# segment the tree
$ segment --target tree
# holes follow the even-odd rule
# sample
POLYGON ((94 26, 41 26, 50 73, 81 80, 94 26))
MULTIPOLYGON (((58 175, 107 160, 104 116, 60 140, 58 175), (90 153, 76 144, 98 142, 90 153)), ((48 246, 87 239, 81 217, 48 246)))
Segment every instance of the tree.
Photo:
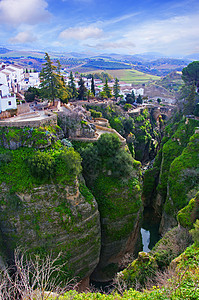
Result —
POLYGON ((157 98, 158 105, 159 104, 163 101, 159 98, 157 98))
POLYGON ((194 114, 195 108, 195 106, 196 102, 195 104, 196 97, 195 86, 193 83, 190 87, 189 85, 189 91, 188 95, 184 100, 183 107, 184 105, 183 110, 184 114, 194 114))
POLYGON ((115 81, 113 88, 113 94, 117 102, 117 98, 119 97, 120 88, 119 85, 119 81, 117 77, 116 76, 115 81))
POLYGON ((48 54, 49 53, 45 53, 45 57, 46 63, 44 63, 44 67, 42 69, 40 73, 41 82, 41 86, 45 91, 49 99, 53 100, 54 101, 57 96, 58 92, 59 88, 60 90, 60 85, 59 76, 56 72, 57 70, 56 66, 54 66, 48 54))
POLYGON ((25 99, 27 102, 33 102, 37 96, 38 97, 40 94, 40 90, 34 87, 29 87, 27 91, 24 93, 25 99))
POLYGON ((137 98, 137 102, 138 104, 142 104, 143 102, 141 95, 139 94, 137 98))
POLYGON ((57 91, 57 97, 64 103, 68 103, 68 101, 71 97, 72 93, 71 94, 71 90, 67 85, 66 87, 65 81, 63 76, 59 76, 58 79, 58 85, 59 87, 57 91))
POLYGON ((78 95, 78 94, 75 83, 72 71, 71 70, 69 77, 69 81, 68 86, 70 87, 71 91, 71 97, 72 99, 76 99, 78 95))
POLYGON ((118 136, 116 134, 108 133, 104 133, 106 134, 102 134, 98 140, 97 143, 98 152, 100 156, 108 157, 113 156, 116 154, 119 149, 121 145, 121 143, 118 136))
POLYGON ((198 90, 199 86, 199 61, 195 61, 191 63, 187 66, 188 67, 183 68, 182 73, 182 78, 185 83, 186 84, 191 85, 195 84, 194 85, 198 90))
POLYGON ((91 81, 91 92, 95 97, 95 88, 94 81, 94 77, 92 74, 91 81))
POLYGON ((132 94, 127 94, 126 97, 126 103, 133 104, 135 101, 135 95, 133 89, 131 93, 132 94))
POLYGON ((102 113, 93 109, 89 109, 89 110, 91 113, 92 118, 95 118, 93 119, 97 118, 101 118, 102 117, 102 113))
POLYGON ((84 81, 81 75, 80 78, 80 79, 78 83, 79 87, 78 94, 78 98, 79 100, 83 100, 86 96, 87 89, 86 88, 84 84, 84 81))
POLYGON ((108 99, 109 98, 112 96, 111 93, 111 89, 108 85, 108 80, 106 77, 105 83, 103 89, 103 91, 108 99))

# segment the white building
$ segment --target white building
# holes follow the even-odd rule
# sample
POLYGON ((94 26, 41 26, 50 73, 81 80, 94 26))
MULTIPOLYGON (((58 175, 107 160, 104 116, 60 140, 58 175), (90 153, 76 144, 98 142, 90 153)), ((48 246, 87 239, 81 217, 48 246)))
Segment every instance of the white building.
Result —
POLYGON ((133 88, 132 90, 133 90, 136 97, 140 95, 141 96, 145 95, 144 94, 144 89, 142 88, 137 89, 133 88))
POLYGON ((32 87, 39 88, 40 84, 39 72, 34 72, 32 73, 25 73, 24 76, 23 80, 21 82, 21 90, 25 91, 28 90, 29 87, 32 87))
POLYGON ((17 109, 16 99, 16 95, 11 95, 9 91, 9 87, 7 85, 0 83, 0 113, 4 111, 6 111, 12 109, 17 109))
POLYGON ((5 76, 6 76, 6 78, 7 84, 10 90, 11 91, 15 93, 20 92, 21 90, 21 83, 24 77, 24 74, 23 67, 18 66, 14 65, 8 65, 2 64, 0 70, 0 77, 5 76))

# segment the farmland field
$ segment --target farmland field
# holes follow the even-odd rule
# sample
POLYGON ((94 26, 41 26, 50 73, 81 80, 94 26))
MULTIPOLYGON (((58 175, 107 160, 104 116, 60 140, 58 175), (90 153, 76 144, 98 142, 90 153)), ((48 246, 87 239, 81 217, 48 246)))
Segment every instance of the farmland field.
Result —
POLYGON ((116 77, 121 81, 123 81, 129 83, 138 84, 142 84, 152 81, 160 80, 161 78, 157 76, 146 74, 133 69, 124 69, 120 70, 97 70, 89 72, 90 73, 99 73, 104 72, 108 73, 115 78, 116 77))

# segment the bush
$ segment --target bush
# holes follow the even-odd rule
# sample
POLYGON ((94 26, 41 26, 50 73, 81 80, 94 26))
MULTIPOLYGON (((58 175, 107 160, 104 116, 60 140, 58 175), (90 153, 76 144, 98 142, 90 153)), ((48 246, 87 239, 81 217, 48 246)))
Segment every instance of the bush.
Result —
POLYGON ((199 219, 197 219, 194 225, 194 229, 192 229, 190 230, 190 234, 191 234, 193 239, 195 243, 195 244, 199 246, 199 219))
POLYGON ((56 158, 56 175, 58 175, 62 182, 63 179, 68 179, 65 177, 74 177, 79 175, 82 169, 81 164, 82 159, 81 158, 79 153, 77 152, 72 148, 67 148, 69 149, 65 149, 58 154, 56 158))
POLYGON ((39 179, 47 178, 45 179, 47 179, 51 177, 55 171, 55 160, 50 153, 38 151, 28 160, 28 163, 30 167, 30 170, 33 176, 39 179))
POLYGON ((102 113, 93 109, 89 109, 89 110, 91 113, 92 118, 95 118, 93 119, 97 118, 101 118, 102 117, 102 113))
POLYGON ((117 152, 119 149, 121 145, 121 143, 118 136, 116 134, 112 134, 106 133, 101 135, 97 142, 97 146, 98 152, 100 156, 109 157, 114 156, 117 152))
POLYGON ((128 177, 132 175, 134 170, 134 169, 133 165, 134 161, 133 157, 127 152, 121 149, 116 153, 116 155, 109 159, 109 160, 107 163, 108 166, 107 167, 111 169, 112 173, 113 176, 116 177, 122 178, 123 177, 128 177))

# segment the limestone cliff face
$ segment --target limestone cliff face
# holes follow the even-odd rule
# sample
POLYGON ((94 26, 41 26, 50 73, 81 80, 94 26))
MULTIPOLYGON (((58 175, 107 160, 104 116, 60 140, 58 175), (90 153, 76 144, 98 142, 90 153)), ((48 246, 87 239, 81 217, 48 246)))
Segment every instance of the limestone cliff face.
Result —
POLYGON ((71 185, 62 185, 48 184, 37 187, 28 192, 11 194, 8 187, 4 184, 1 184, 0 201, 0 225, 4 242, 9 254, 13 251, 16 246, 20 246, 25 248, 31 253, 39 253, 43 255, 52 253, 53 257, 57 255, 61 252, 61 258, 62 262, 67 262, 66 267, 69 276, 76 276, 79 280, 91 275, 99 260, 101 238, 101 234, 98 207, 94 198, 89 193, 89 199, 86 195, 87 191, 85 185, 80 194, 79 183, 76 179, 71 185))
POLYGON ((134 254, 138 252, 140 245, 140 219, 141 211, 135 215, 127 215, 120 220, 113 222, 107 219, 102 219, 102 224, 103 222, 102 229, 103 227, 102 234, 102 245, 100 257, 100 261, 97 267, 93 273, 91 277, 94 281, 108 281, 112 280, 114 274, 118 269, 118 264, 120 264, 125 254, 129 253, 134 254), (106 231, 105 226, 109 227, 110 231, 112 229, 119 232, 121 229, 126 227, 131 222, 131 232, 127 235, 122 236, 118 239, 111 238, 106 231))
POLYGON ((178 211, 188 204, 188 202, 197 192, 199 186, 198 177, 199 179, 198 166, 198 154, 199 150, 198 145, 198 133, 195 133, 195 129, 199 124, 199 120, 187 119, 188 120, 183 119, 179 122, 168 125, 165 129, 165 136, 163 140, 162 148, 156 158, 152 169, 147 171, 144 177, 143 198, 146 199, 149 197, 150 201, 144 203, 147 206, 153 206, 156 212, 162 216, 160 227, 160 233, 164 234, 170 229, 177 225, 176 215, 178 211))
POLYGON ((100 256, 100 261, 97 267, 91 277, 94 281, 108 281, 112 279, 114 275, 119 269, 119 264, 126 253, 136 254, 140 248, 140 221, 142 212, 141 193, 139 181, 135 170, 135 177, 124 183, 122 183, 118 180, 104 175, 103 177, 99 176, 95 183, 95 187, 94 194, 98 203, 99 207, 101 221, 102 235, 102 244, 100 256))
POLYGON ((172 163, 170 167, 168 179, 167 198, 164 207, 164 212, 162 216, 161 224, 160 228, 161 232, 165 232, 174 225, 177 224, 176 216, 178 211, 186 206, 191 198, 198 191, 199 187, 199 171, 198 167, 199 157, 199 133, 196 133, 191 137, 187 147, 183 150, 182 154, 177 157, 172 163))

